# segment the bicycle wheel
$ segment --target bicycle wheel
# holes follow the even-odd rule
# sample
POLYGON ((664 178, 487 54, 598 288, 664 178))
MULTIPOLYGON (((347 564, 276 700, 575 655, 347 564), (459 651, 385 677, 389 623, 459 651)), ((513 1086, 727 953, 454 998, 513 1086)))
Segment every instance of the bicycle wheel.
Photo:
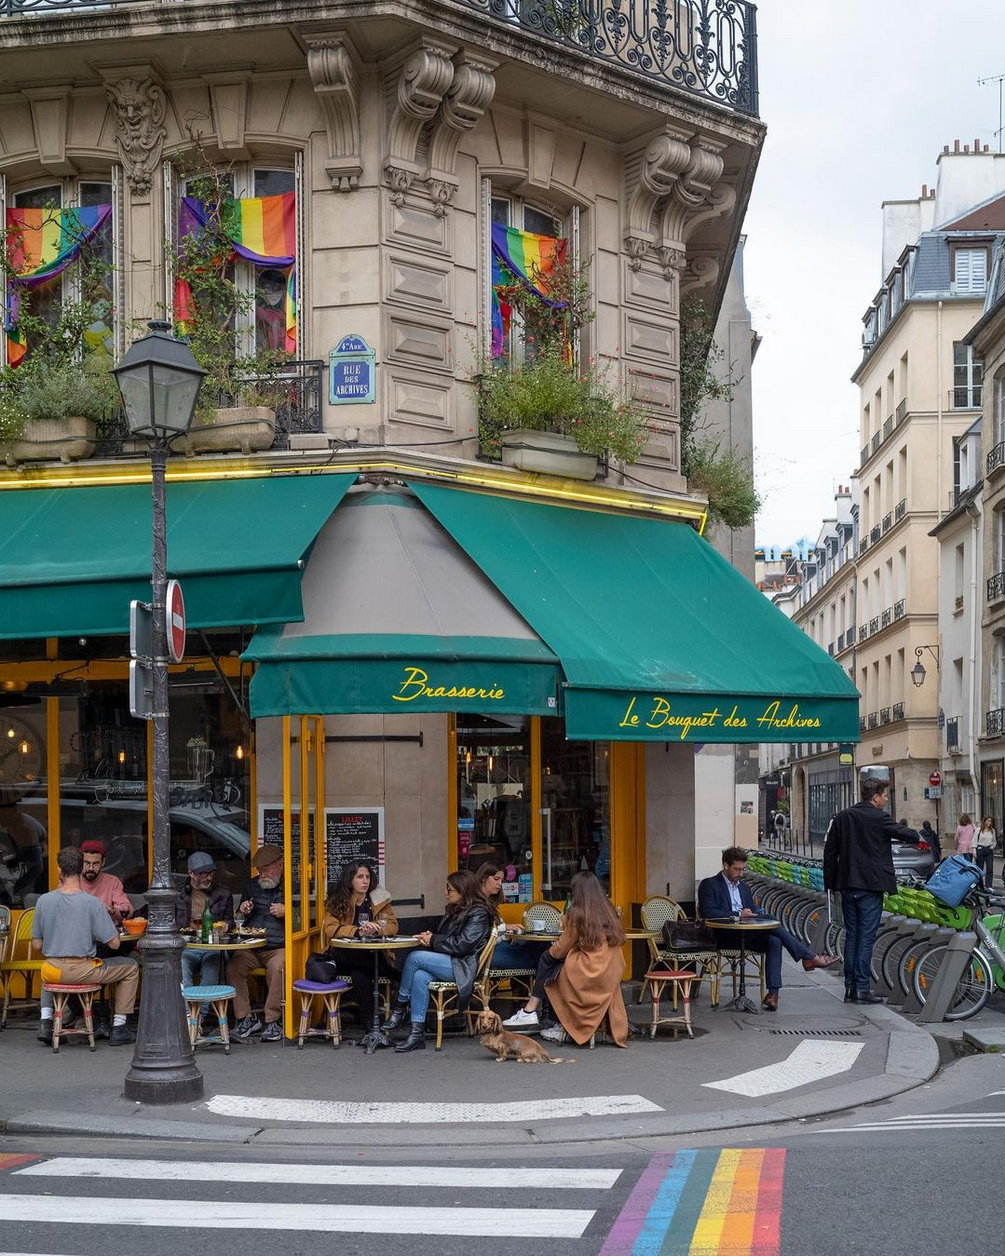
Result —
POLYGON ((915 940, 911 934, 898 936, 883 952, 879 966, 883 981, 889 990, 896 989, 898 982, 898 971, 901 960, 905 954, 914 944, 915 940))
POLYGON ((926 938, 912 943, 902 954, 897 969, 897 975, 898 983, 905 997, 909 997, 913 990, 915 969, 932 944, 930 939, 926 938))
POLYGON ((805 944, 808 944, 808 936, 807 921, 817 906, 812 900, 804 899, 793 913, 790 925, 790 929, 796 938, 805 944))
POLYGON ((844 960, 845 949, 846 931, 843 925, 832 922, 827 929, 825 950, 827 954, 840 956, 844 960))
MULTIPOLYGON (((993 986, 993 979, 989 962, 980 950, 975 950, 968 965, 958 983, 949 1007, 945 1014, 945 1019, 952 1021, 968 1019, 982 1010, 988 1002, 993 986)), ((923 1005, 934 985, 938 972, 948 953, 948 945, 932 947, 920 960, 915 967, 913 982, 915 995, 923 1005)))
POLYGON ((871 976, 874 983, 881 982, 881 967, 882 958, 886 950, 899 935, 897 929, 893 928, 883 929, 878 933, 874 944, 871 962, 871 976))

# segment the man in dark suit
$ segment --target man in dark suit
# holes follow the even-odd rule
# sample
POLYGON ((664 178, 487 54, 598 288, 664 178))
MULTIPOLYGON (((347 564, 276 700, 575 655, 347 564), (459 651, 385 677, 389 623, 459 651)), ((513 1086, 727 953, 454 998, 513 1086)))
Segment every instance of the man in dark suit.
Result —
POLYGON ((892 842, 918 842, 920 836, 907 826, 896 822, 886 810, 889 794, 889 781, 876 776, 865 775, 861 784, 862 801, 835 815, 828 829, 824 850, 824 884, 828 891, 841 891, 843 916, 846 933, 845 954, 845 1002, 880 1003, 883 997, 871 994, 871 962, 874 943, 882 913, 884 893, 893 893, 897 886, 892 857, 892 842))
MULTIPOLYGON (((699 915, 705 920, 733 916, 745 917, 757 915, 750 890, 742 880, 747 860, 747 852, 740 847, 729 847, 722 851, 722 873, 700 881, 698 892, 699 915)), ((768 989, 762 1004, 770 1011, 777 1010, 781 985, 781 958, 783 948, 796 960, 801 960, 805 971, 828 967, 838 962, 838 956, 816 955, 799 941, 783 927, 768 932, 747 934, 746 950, 759 950, 765 952, 765 983, 768 989)), ((720 934, 721 944, 728 948, 740 948, 741 934, 724 931, 720 934)))

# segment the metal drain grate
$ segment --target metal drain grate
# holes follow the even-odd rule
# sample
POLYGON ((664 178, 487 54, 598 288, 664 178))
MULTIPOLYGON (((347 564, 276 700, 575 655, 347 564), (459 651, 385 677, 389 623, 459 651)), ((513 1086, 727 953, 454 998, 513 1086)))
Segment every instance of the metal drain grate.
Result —
POLYGON ((776 1028, 769 1031, 772 1035, 798 1036, 813 1037, 847 1038, 862 1037, 861 1031, 857 1030, 829 1029, 820 1030, 787 1028, 781 1029, 776 1028))

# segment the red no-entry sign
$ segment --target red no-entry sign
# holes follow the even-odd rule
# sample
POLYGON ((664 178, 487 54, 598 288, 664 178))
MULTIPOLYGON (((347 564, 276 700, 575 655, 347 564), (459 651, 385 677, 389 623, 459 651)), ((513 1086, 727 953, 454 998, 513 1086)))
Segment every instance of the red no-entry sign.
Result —
POLYGON ((173 579, 168 582, 166 597, 167 639, 168 656, 172 662, 179 663, 183 660, 186 644, 186 620, 184 600, 180 583, 173 579))
POLYGON ((930 774, 929 780, 930 786, 936 787, 941 785, 942 780, 940 772, 935 771, 930 774))

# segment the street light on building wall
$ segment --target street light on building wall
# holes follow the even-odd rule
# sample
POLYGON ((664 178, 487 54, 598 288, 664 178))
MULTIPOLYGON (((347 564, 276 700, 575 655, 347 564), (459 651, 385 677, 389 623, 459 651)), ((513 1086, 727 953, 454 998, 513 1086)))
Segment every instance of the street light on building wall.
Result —
POLYGON ((940 670, 940 655, 938 646, 923 645, 915 648, 916 662, 910 673, 912 682, 915 687, 921 687, 924 683, 928 672, 921 661, 924 651, 929 651, 935 660, 937 670, 940 670))
POLYGON ((167 563, 165 494, 165 472, 170 440, 188 430, 205 373, 198 365, 188 345, 174 338, 168 322, 152 321, 149 334, 132 344, 114 372, 131 436, 149 442, 152 473, 152 775, 153 867, 149 895, 149 925, 139 945, 144 958, 143 989, 135 1054, 125 1081, 125 1098, 153 1104, 188 1102, 203 1096, 203 1078, 195 1063, 180 993, 182 941, 175 924, 175 895, 170 872, 170 779, 166 613, 167 563))

